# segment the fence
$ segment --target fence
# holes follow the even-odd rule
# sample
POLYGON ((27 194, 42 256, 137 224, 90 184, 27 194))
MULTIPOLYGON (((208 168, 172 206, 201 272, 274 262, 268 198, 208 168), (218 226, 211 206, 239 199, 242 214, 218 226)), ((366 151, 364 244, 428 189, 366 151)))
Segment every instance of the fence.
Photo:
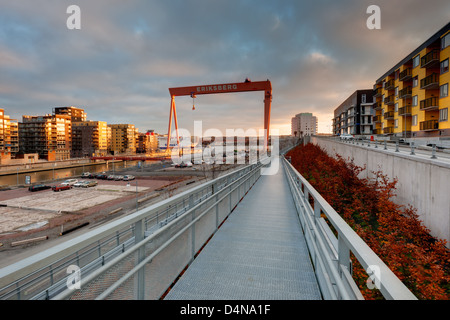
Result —
POLYGON ((191 263, 197 253, 260 176, 261 164, 252 164, 193 188, 93 230, 61 244, 0 270, 0 299, 12 299, 16 300, 37 299, 155 299, 160 298, 186 266, 191 263), (67 272, 69 266, 77 266, 80 271, 80 289, 69 285, 70 277, 67 272))

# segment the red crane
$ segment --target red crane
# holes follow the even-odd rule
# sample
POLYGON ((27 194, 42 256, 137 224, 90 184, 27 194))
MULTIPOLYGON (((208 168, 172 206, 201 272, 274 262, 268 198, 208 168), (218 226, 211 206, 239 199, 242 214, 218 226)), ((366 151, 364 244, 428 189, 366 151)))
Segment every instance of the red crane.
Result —
MULTIPOLYGON (((220 84, 206 85, 183 87, 169 88, 171 99, 167 144, 167 149, 169 149, 171 136, 172 118, 174 119, 177 136, 177 144, 179 144, 178 127, 177 117, 175 103, 175 96, 190 96, 194 98, 198 95, 211 94, 245 92, 258 91, 264 91, 265 95, 264 104, 264 118, 265 140, 265 147, 268 147, 268 140, 270 124, 270 117, 272 97, 272 88, 270 80, 253 82, 247 79, 242 83, 234 83, 220 84)), ((194 106, 192 110, 196 110, 194 106)))

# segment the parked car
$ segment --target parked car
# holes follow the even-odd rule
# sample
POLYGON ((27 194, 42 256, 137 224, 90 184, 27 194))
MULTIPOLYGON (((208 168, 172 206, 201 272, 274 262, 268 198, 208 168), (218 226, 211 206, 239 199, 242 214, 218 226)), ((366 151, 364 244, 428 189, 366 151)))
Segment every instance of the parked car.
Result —
POLYGON ((116 175, 114 180, 118 181, 123 180, 123 176, 121 175, 116 175))
POLYGON ((76 179, 68 179, 61 183, 61 185, 67 185, 72 186, 79 181, 76 179))
POLYGON ((41 184, 37 185, 31 186, 27 189, 32 192, 33 192, 49 189, 51 188, 51 186, 43 185, 44 184, 41 184))
POLYGON ((84 172, 81 176, 81 178, 90 178, 88 177, 92 174, 89 172, 84 172))
POLYGON ((64 190, 68 190, 72 188, 72 185, 61 185, 63 184, 59 185, 52 186, 52 190, 56 192, 62 191, 64 190))
POLYGON ((123 178, 124 181, 128 181, 133 180, 136 178, 132 175, 125 175, 123 178))
POLYGON ((83 180, 85 181, 79 181, 72 186, 74 187, 82 187, 90 181, 83 180))
POLYGON ((107 180, 108 176, 109 175, 104 174, 100 174, 95 177, 98 179, 103 180, 107 180))
POLYGON ((88 182, 84 184, 81 186, 85 188, 97 186, 98 184, 98 182, 96 181, 87 181, 88 182))
POLYGON ((344 133, 340 135, 340 139, 343 140, 350 140, 354 139, 354 136, 350 134, 346 133, 344 133))
POLYGON ((181 163, 176 165, 175 164, 175 168, 185 168, 189 166, 185 163, 181 163))
POLYGON ((107 180, 115 180, 115 175, 109 175, 107 178, 107 180))

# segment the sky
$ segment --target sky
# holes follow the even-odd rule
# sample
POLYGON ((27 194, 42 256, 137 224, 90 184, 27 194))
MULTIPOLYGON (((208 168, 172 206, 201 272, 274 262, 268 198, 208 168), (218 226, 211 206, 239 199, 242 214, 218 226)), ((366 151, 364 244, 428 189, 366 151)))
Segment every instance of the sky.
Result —
MULTIPOLYGON (((22 115, 42 115, 51 113, 54 107, 73 106, 85 109, 88 120, 105 121, 109 124, 122 123, 134 124, 142 132, 152 129, 159 133, 167 133, 170 107, 169 88, 173 87, 242 82, 247 78, 256 81, 270 80, 273 88, 271 128, 278 129, 280 134, 290 134, 290 120, 296 113, 311 112, 318 117, 319 132, 330 132, 334 109, 357 89, 371 89, 378 78, 450 21, 450 0, 392 0, 388 1, 344 0, 325 1, 275 0, 95 0, 0 0, 0 105, 10 117, 21 121, 22 115), (381 29, 368 29, 366 22, 372 16, 366 10, 372 4, 380 7, 381 29), (80 29, 67 29, 67 20, 72 18, 67 8, 74 4, 80 7, 80 29)), ((202 121, 202 128, 256 130, 263 127, 264 94, 260 92, 196 96, 194 111, 191 97, 176 97, 176 102, 179 127, 193 132, 194 121, 202 121)))

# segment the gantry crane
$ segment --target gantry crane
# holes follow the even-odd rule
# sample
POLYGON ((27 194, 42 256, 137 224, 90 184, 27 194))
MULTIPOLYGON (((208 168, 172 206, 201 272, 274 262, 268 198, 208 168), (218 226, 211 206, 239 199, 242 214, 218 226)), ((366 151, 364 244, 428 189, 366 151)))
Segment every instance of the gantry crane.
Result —
MULTIPOLYGON (((265 95, 264 104, 264 120, 265 138, 264 136, 265 149, 268 145, 268 141, 270 125, 270 119, 272 96, 272 88, 270 80, 253 82, 247 78, 244 83, 233 83, 195 86, 170 88, 169 89, 171 100, 168 131, 167 144, 167 150, 169 150, 170 145, 172 122, 172 117, 174 120, 176 133, 177 135, 177 145, 179 145, 178 124, 175 103, 175 96, 190 96, 194 99, 197 95, 244 92, 259 91, 264 91, 265 95)), ((195 110, 195 106, 193 106, 193 110, 195 110)))

